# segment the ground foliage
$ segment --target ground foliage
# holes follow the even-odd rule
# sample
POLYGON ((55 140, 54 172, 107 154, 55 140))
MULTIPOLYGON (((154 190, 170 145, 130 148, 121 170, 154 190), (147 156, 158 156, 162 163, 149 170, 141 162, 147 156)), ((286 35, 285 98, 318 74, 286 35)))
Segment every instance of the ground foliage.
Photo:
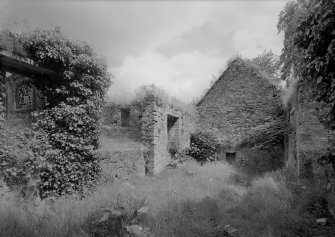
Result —
POLYGON ((41 65, 46 65, 56 72, 50 76, 43 75, 34 77, 34 83, 44 96, 44 111, 34 114, 34 129, 46 135, 47 141, 45 149, 52 153, 42 157, 46 162, 41 171, 41 191, 44 196, 51 194, 62 195, 80 191, 94 183, 99 173, 99 165, 95 151, 98 147, 98 141, 100 129, 100 116, 106 91, 110 84, 110 77, 107 71, 106 61, 96 54, 88 43, 72 40, 63 34, 59 28, 50 31, 42 30, 37 30, 22 36, 23 47, 30 58, 41 65))

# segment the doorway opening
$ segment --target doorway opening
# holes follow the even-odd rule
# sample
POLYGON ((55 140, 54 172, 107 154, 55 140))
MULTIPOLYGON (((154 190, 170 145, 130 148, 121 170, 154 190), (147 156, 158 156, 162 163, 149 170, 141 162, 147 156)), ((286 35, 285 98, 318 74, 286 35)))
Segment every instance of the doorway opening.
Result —
POLYGON ((121 111, 121 126, 125 127, 129 127, 130 125, 130 109, 128 108, 122 108, 121 111))
POLYGON ((178 117, 170 114, 168 114, 167 117, 167 134, 168 138, 167 149, 169 153, 173 156, 175 155, 178 149, 179 143, 179 126, 178 117))

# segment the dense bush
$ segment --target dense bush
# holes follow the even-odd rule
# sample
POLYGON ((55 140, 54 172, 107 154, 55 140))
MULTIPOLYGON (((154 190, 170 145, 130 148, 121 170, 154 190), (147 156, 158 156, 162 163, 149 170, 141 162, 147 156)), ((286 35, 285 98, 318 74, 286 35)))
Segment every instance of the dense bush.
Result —
POLYGON ((214 154, 217 152, 220 147, 220 145, 218 139, 212 134, 208 132, 204 132, 200 131, 193 134, 191 134, 191 147, 190 145, 189 155, 194 158, 198 161, 202 162, 207 161, 211 161, 215 160, 214 154))
POLYGON ((51 195, 56 196, 72 193, 80 187, 89 186, 92 181, 92 177, 96 178, 94 175, 99 167, 97 163, 86 161, 76 161, 75 159, 78 154, 72 153, 72 160, 66 159, 70 157, 70 153, 60 149, 56 149, 51 145, 47 136, 43 131, 34 130, 29 128, 6 128, 1 129, 0 140, 0 171, 6 184, 12 189, 21 189, 29 183, 31 179, 39 179, 37 186, 40 196, 43 198, 51 195))
POLYGON ((98 147, 98 141, 100 130, 100 116, 106 91, 110 83, 110 78, 105 61, 95 54, 91 46, 87 43, 69 39, 57 28, 51 31, 40 30, 34 31, 22 36, 23 47, 29 57, 38 63, 49 67, 55 72, 51 75, 36 75, 33 82, 41 92, 45 102, 43 111, 34 114, 34 133, 42 134, 44 143, 36 144, 25 149, 28 153, 32 152, 32 155, 23 157, 33 169, 40 171, 40 190, 43 196, 53 194, 62 195, 82 191, 94 183, 99 173, 99 165, 95 151, 98 147))
MULTIPOLYGON (((56 159, 59 151, 52 149, 45 134, 28 128, 8 128, 6 127, 1 129, 0 138, 0 170, 6 183, 12 188, 23 186, 34 176, 39 176, 43 169, 48 166, 47 161, 51 159, 56 159)), ((43 195, 43 186, 47 185, 46 181, 40 183, 42 197, 43 195)))
POLYGON ((191 149, 187 148, 186 149, 178 150, 172 155, 171 160, 169 164, 169 166, 175 168, 184 163, 188 161, 193 160, 193 156, 192 158, 189 154, 191 149))

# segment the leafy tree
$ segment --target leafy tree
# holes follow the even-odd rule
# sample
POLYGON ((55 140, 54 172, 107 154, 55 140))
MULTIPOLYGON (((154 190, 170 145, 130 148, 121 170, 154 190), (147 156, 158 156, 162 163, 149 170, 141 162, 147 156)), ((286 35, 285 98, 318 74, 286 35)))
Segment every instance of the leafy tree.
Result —
POLYGON ((316 0, 299 0, 297 1, 288 3, 283 11, 281 12, 278 24, 278 30, 284 32, 284 46, 280 60, 283 66, 283 74, 284 78, 288 76, 292 72, 300 78, 300 83, 304 86, 312 91, 312 98, 317 101, 323 103, 320 119, 325 123, 327 127, 333 130, 335 129, 335 56, 335 0, 326 0, 322 1, 316 0))
POLYGON ((250 60, 253 64, 259 67, 259 69, 260 69, 270 75, 275 82, 279 82, 280 78, 280 70, 279 57, 276 55, 270 50, 268 51, 263 51, 261 54, 254 58, 250 60))
POLYGON ((296 33, 296 29, 300 21, 300 19, 308 10, 307 1, 303 0, 297 0, 299 1, 294 1, 287 3, 285 7, 281 12, 279 16, 279 20, 277 25, 278 31, 284 33, 284 40, 283 42, 284 46, 282 50, 282 54, 280 56, 280 63, 282 66, 282 74, 281 79, 286 80, 292 73, 296 77, 299 66, 298 62, 299 58, 298 48, 295 47, 293 35, 296 33))
POLYGON ((36 77, 34 83, 41 92, 45 100, 45 107, 43 111, 35 114, 35 127, 45 133, 52 148, 58 152, 57 156, 53 155, 47 159, 47 164, 41 168, 41 184, 40 188, 45 196, 52 194, 62 195, 80 191, 94 183, 99 173, 98 158, 94 150, 98 148, 98 142, 100 130, 100 117, 106 91, 110 84, 110 78, 105 60, 97 55, 88 43, 69 39, 58 29, 49 31, 43 30, 36 30, 23 36, 23 47, 30 58, 42 65, 46 65, 52 68, 55 73, 50 76, 42 75, 36 77))

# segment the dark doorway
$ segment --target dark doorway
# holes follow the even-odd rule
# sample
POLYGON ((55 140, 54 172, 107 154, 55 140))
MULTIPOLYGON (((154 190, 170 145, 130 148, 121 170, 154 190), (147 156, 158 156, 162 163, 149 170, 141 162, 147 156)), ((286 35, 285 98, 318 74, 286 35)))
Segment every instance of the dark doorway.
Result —
POLYGON ((179 141, 179 132, 178 117, 168 114, 167 115, 167 132, 168 138, 167 149, 169 153, 173 156, 175 155, 178 149, 179 141))
POLYGON ((167 132, 169 133, 170 131, 176 123, 178 119, 179 118, 172 115, 168 114, 167 117, 167 132))
POLYGON ((128 108, 125 108, 121 109, 121 126, 125 127, 129 127, 130 125, 130 109, 128 108))
POLYGON ((234 161, 236 156, 236 153, 234 152, 226 152, 226 161, 229 162, 229 163, 234 161))

